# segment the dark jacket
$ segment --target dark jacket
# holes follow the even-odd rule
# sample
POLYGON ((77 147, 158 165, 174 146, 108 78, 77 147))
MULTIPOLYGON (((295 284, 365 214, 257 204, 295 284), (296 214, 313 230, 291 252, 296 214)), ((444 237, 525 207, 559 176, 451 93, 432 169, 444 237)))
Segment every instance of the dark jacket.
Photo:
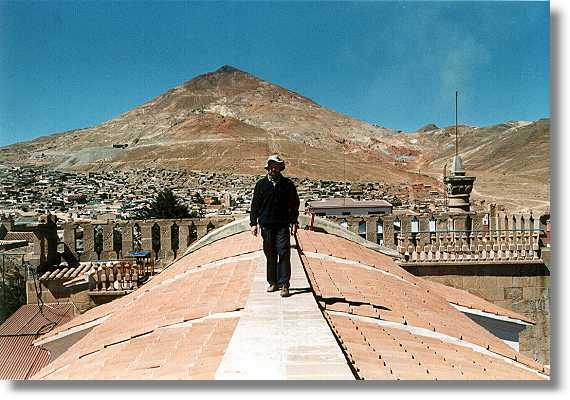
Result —
POLYGON ((275 186, 266 175, 256 183, 251 207, 250 218, 250 225, 253 226, 258 224, 264 227, 280 227, 298 223, 299 207, 300 203, 297 191, 293 182, 289 179, 285 177, 281 177, 275 186))

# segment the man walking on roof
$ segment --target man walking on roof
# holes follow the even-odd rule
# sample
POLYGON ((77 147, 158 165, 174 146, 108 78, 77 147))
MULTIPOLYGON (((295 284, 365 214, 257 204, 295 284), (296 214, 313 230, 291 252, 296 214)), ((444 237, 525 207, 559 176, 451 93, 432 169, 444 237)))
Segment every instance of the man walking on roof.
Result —
POLYGON ((290 233, 295 235, 298 228, 298 219, 300 202, 295 185, 289 178, 284 177, 281 173, 285 168, 285 162, 277 155, 273 155, 268 158, 265 168, 268 174, 256 183, 251 208, 250 219, 251 233, 257 237, 259 224, 263 241, 263 248, 267 263, 267 280, 269 284, 267 291, 272 292, 281 289, 281 296, 286 298, 289 294, 289 284, 291 272, 290 257, 290 233))

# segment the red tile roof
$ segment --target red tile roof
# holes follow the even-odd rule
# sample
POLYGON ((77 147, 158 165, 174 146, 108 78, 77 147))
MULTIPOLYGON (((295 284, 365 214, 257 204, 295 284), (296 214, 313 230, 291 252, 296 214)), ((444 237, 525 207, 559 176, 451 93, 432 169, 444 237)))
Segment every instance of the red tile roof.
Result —
POLYGON ((328 315, 328 319, 334 331, 341 339, 341 344, 359 376, 364 379, 399 380, 510 380, 518 379, 531 380, 544 379, 534 372, 523 368, 510 360, 485 353, 485 349, 474 349, 470 347, 448 342, 438 338, 415 334, 405 330, 391 327, 383 327, 373 323, 352 319, 348 316, 328 315))
POLYGON ((253 238, 249 232, 231 236, 230 240, 221 240, 199 249, 192 253, 179 259, 136 291, 106 304, 96 307, 77 317, 68 323, 61 326, 53 330, 47 335, 40 339, 44 339, 66 331, 114 313, 115 311, 120 310, 126 305, 145 292, 149 291, 153 288, 158 287, 164 282, 189 271, 199 269, 203 265, 239 255, 253 252, 261 249, 261 243, 260 238, 253 238))
MULTIPOLYGON (((36 378, 56 379, 88 377, 92 379, 120 378, 125 379, 143 379, 152 377, 170 379, 205 378, 215 371, 235 326, 237 319, 230 313, 244 307, 253 279, 256 259, 232 260, 227 258, 260 250, 260 240, 248 233, 230 237, 200 249, 184 257, 137 290, 117 300, 89 311, 54 333, 58 333, 105 316, 109 317, 37 375, 36 378), (182 360, 175 351, 178 347, 187 348, 187 359, 182 360), (164 338, 168 337, 178 338, 176 343, 164 338), (107 373, 100 368, 104 363, 107 373)), ((52 331, 41 340, 55 336, 52 331)))
POLYGON ((177 328, 161 327, 147 334, 113 345, 109 345, 91 353, 82 354, 81 341, 57 359, 37 376, 49 379, 187 379, 212 379, 220 362, 239 318, 228 318, 226 319, 208 319, 194 323, 190 326, 177 328))
POLYGON ((5 235, 4 240, 26 240, 24 241, 32 242, 37 239, 37 236, 32 232, 23 232, 11 231, 13 232, 9 232, 5 235))
MULTIPOLYGON (((366 379, 544 379, 543 366, 518 353, 450 305, 451 300, 487 306, 471 297, 448 291, 412 275, 394 263, 393 259, 345 239, 301 230, 297 242, 307 275, 324 315, 359 377, 366 379)), ((260 238, 245 232, 216 241, 180 259, 140 288, 122 298, 89 311, 55 332, 62 332, 103 316, 108 317, 33 378, 42 379, 210 379, 214 377, 240 316, 239 310, 244 307, 254 278, 255 266, 262 256, 260 238)), ((42 339, 55 337, 51 332, 42 339)))
POLYGON ((85 263, 76 267, 72 267, 58 268, 54 270, 45 272, 39 279, 42 281, 45 280, 51 280, 55 279, 66 280, 75 278, 81 274, 88 272, 92 267, 91 263, 85 263))
MULTIPOLYGON (((317 298, 327 314, 331 312, 345 313, 347 317, 354 315, 395 323, 405 327, 414 327, 457 339, 490 351, 498 356, 513 360, 522 365, 542 372, 545 368, 533 360, 518 353, 502 341, 450 305, 446 297, 490 308, 485 301, 476 301, 468 294, 461 296, 455 291, 447 290, 410 274, 395 264, 391 258, 344 239, 314 232, 303 231, 299 235, 299 245, 304 254, 301 258, 317 298)), ((499 311, 503 314, 514 315, 493 305, 493 311, 499 311)), ((366 363, 370 371, 369 355, 359 360, 366 363)), ((375 362, 376 366, 381 367, 382 362, 375 362)), ((341 335, 340 341, 348 340, 341 335)), ((518 379, 525 379, 524 374, 518 379)))

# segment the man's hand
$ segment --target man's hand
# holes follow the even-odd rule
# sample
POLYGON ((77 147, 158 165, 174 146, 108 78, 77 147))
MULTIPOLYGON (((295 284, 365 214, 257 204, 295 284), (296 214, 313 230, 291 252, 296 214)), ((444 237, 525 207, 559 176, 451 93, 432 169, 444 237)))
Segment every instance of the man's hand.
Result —
POLYGON ((293 224, 291 228, 291 233, 294 237, 296 235, 299 225, 297 224, 293 224))
POLYGON ((251 227, 251 233, 254 235, 252 236, 257 236, 258 232, 258 226, 256 225, 251 227))

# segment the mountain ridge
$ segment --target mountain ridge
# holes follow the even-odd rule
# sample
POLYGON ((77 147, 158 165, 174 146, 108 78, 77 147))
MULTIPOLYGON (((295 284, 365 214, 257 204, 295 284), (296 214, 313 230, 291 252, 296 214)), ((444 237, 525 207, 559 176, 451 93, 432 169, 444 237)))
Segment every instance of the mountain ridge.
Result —
MULTIPOLYGON (((453 155, 455 127, 438 128, 435 124, 429 124, 411 133, 404 133, 365 122, 323 107, 309 98, 229 65, 224 65, 216 70, 199 75, 99 125, 49 135, 0 148, 0 162, 41 165, 53 168, 86 171, 90 170, 135 168, 143 163, 147 166, 259 174, 269 153, 279 153, 288 161, 288 174, 322 179, 355 180, 375 180, 406 185, 423 184, 441 188, 438 177, 446 160, 453 155)), ((549 162, 549 119, 535 121, 509 121, 488 127, 459 126, 459 140, 467 171, 523 176, 533 182, 548 180, 549 162), (526 165, 525 160, 532 159, 532 147, 539 150, 540 167, 526 165), (509 161, 508 145, 520 147, 509 161), (490 163, 494 163, 494 171, 488 171, 490 163)), ((548 188, 541 187, 540 192, 548 192, 548 188)))

